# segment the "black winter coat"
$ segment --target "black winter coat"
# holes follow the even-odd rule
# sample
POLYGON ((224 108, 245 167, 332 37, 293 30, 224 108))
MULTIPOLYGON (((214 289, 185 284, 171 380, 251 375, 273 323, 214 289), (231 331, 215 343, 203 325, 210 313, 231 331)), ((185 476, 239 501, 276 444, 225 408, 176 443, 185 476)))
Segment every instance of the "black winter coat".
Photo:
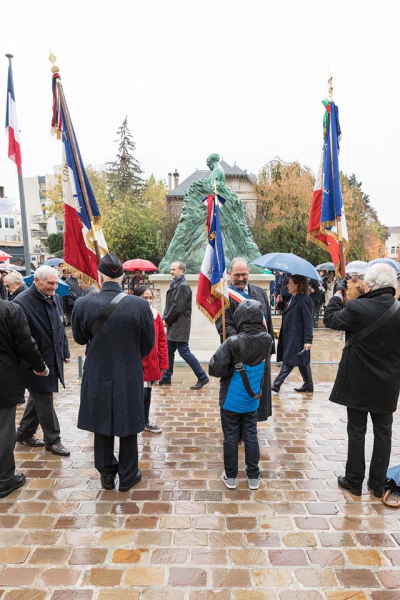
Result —
MULTIPOLYGON (((266 331, 262 323, 262 315, 252 307, 248 310, 236 311, 233 317, 234 323, 238 334, 242 363, 246 365, 253 366, 257 365, 265 360, 264 379, 269 377, 270 366, 270 350, 272 342, 272 338, 266 331), (242 313, 238 319, 236 318, 240 312, 242 313)), ((235 362, 227 339, 217 350, 211 359, 209 365, 209 375, 220 378, 219 406, 223 407, 225 401, 231 379, 235 369, 234 368, 235 362)))
POLYGON ((313 304, 310 297, 304 294, 297 294, 292 296, 290 301, 282 313, 282 324, 280 332, 277 353, 277 362, 282 361, 284 365, 295 366, 304 366, 310 363, 310 351, 299 357, 298 353, 303 350, 305 344, 312 344, 313 340, 313 304))
MULTIPOLYGON (((21 307, 16 304, 11 303, 4 300, 0 300, 0 409, 15 405, 19 400, 21 385, 21 362, 22 358, 31 369, 40 372, 45 371, 45 365, 35 342, 32 337, 24 312, 21 307)), ((37 379, 46 379, 43 377, 37 377, 37 379)))
POLYGON ((39 377, 35 376, 27 363, 22 362, 22 384, 24 388, 42 393, 58 392, 58 378, 64 387, 64 359, 70 357, 65 328, 64 314, 60 297, 56 294, 52 298, 47 298, 40 293, 33 282, 30 287, 18 295, 14 302, 20 305, 23 309, 33 337, 46 364, 50 371, 49 377, 39 377))
POLYGON ((13 292, 15 293, 9 294, 8 300, 11 301, 15 300, 16 297, 21 293, 27 289, 27 287, 25 283, 23 283, 13 292))
POLYGON ((155 339, 153 316, 147 301, 137 296, 126 295, 100 327, 92 340, 91 331, 92 325, 115 296, 122 292, 122 288, 118 283, 106 282, 99 293, 80 298, 76 301, 72 315, 72 330, 75 341, 82 345, 88 344, 81 390, 81 400, 78 421, 78 428, 108 436, 124 437, 136 434, 144 429, 143 372, 142 359, 150 353, 154 345, 155 339))
POLYGON ((310 294, 310 297, 313 303, 322 303, 324 299, 325 295, 325 289, 323 286, 322 282, 320 283, 314 280, 310 280, 309 285, 310 289, 310 293, 312 289, 313 290, 310 294))
MULTIPOLYGON (((258 410, 258 421, 266 421, 272 413, 271 384, 270 362, 268 361, 263 384, 263 390, 258 410)), ((274 338, 272 320, 269 302, 265 290, 258 286, 248 284, 248 294, 251 298, 260 302, 262 306, 266 319, 267 329, 268 333, 274 338)), ((233 319, 233 316, 239 304, 234 299, 230 298, 230 306, 225 310, 226 332, 226 338, 237 333, 233 319)), ((222 342, 222 317, 216 321, 216 327, 222 342)), ((271 354, 275 354, 275 342, 273 341, 271 349, 271 354)))
POLYGON ((188 342, 190 335, 192 304, 192 292, 190 286, 185 278, 173 282, 166 295, 166 306, 163 315, 163 321, 168 325, 166 332, 168 340, 176 342, 188 342))
MULTIPOLYGON (((400 389, 400 308, 383 326, 363 339, 344 349, 330 399, 331 401, 354 409, 380 413, 392 413, 396 411, 400 389)), ((344 309, 341 298, 333 296, 325 310, 324 323, 328 328, 346 331, 346 341, 356 333, 361 331, 377 320, 393 305, 395 291, 391 288, 383 288, 362 295, 355 299, 349 301, 344 309)))

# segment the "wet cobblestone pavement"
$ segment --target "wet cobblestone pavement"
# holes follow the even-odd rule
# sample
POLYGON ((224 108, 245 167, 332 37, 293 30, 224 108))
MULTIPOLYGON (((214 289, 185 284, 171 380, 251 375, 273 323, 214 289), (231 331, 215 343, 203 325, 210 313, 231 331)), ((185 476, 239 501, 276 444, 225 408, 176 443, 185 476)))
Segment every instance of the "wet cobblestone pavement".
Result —
MULTIPOLYGON (((71 457, 60 459, 41 448, 15 447, 18 470, 25 473, 29 483, 0 502, 0 600, 323 600, 400 600, 400 511, 385 507, 365 489, 359 499, 337 487, 337 476, 344 473, 346 454, 346 409, 330 404, 328 398, 337 367, 332 364, 313 365, 316 392, 312 396, 293 393, 294 384, 301 379, 293 373, 273 400, 273 418, 259 426, 262 478, 259 491, 249 491, 244 472, 243 447, 240 451, 240 488, 229 492, 219 479, 222 469, 222 436, 219 421, 216 380, 199 392, 188 390, 194 376, 185 368, 177 367, 171 389, 155 388, 151 417, 164 428, 162 434, 142 433, 140 439, 142 481, 127 493, 101 490, 99 476, 93 465, 92 435, 76 428, 79 393, 76 357, 84 352, 72 345, 74 362, 68 368, 68 388, 57 395, 56 404, 64 443, 71 451, 71 457)), ((319 330, 312 359, 327 362, 339 359, 342 345, 340 334, 319 330)), ((396 414, 391 465, 400 463, 400 420, 396 414)), ((372 439, 369 434, 367 452, 369 459, 372 439)))

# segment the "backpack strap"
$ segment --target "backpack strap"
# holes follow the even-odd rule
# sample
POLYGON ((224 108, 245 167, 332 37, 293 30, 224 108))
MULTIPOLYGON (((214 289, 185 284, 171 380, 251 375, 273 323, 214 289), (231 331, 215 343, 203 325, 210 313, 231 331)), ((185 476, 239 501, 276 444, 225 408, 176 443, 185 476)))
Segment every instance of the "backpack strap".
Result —
POLYGON ((92 339, 98 330, 119 303, 126 295, 123 291, 122 293, 117 294, 105 308, 102 312, 98 319, 93 323, 91 329, 91 333, 92 339))
POLYGON ((227 338, 229 348, 230 348, 235 363, 234 367, 237 372, 239 372, 243 382, 245 388, 250 397, 257 399, 261 398, 265 371, 265 367, 263 373, 260 385, 260 390, 259 394, 255 394, 251 387, 248 377, 243 365, 242 360, 240 344, 240 341, 237 335, 227 338))
POLYGON ((350 346, 350 345, 363 339, 372 333, 376 331, 388 321, 397 311, 400 307, 400 302, 394 299, 394 302, 390 309, 385 312, 381 317, 367 327, 362 330, 354 335, 348 340, 344 346, 345 349, 350 346))

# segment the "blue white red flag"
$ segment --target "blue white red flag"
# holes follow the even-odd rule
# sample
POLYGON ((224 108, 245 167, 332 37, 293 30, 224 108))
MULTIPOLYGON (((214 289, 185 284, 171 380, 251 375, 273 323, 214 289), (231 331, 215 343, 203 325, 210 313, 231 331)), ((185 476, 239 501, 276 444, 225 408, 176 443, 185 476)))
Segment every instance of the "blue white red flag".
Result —
POLYGON ((18 175, 21 174, 22 161, 19 137, 19 131, 17 118, 15 97, 11 62, 10 60, 8 75, 7 101, 6 110, 6 118, 5 127, 6 135, 8 138, 8 157, 16 163, 17 167, 18 175))
MULTIPOLYGON (((203 203, 207 203, 207 232, 208 242, 201 267, 196 298, 197 306, 208 318, 213 324, 222 315, 222 306, 225 310, 229 305, 229 299, 227 283, 226 266, 223 245, 222 233, 220 228, 219 209, 219 196, 216 201, 214 195, 209 195, 203 203)), ((221 200, 225 201, 222 197, 221 200)))
POLYGON ((324 121, 324 142, 319 169, 317 175, 312 200, 308 228, 307 239, 329 252, 337 269, 340 264, 337 222, 337 216, 340 219, 344 249, 345 253, 349 248, 347 228, 340 183, 340 176, 338 159, 339 149, 339 141, 341 133, 337 106, 333 102, 323 101, 326 111, 324 121))
MULTIPOLYGON (((81 185, 69 135, 66 125, 66 121, 63 109, 59 106, 59 117, 58 122, 62 128, 62 185, 64 205, 64 246, 63 250, 64 266, 70 267, 75 275, 87 281, 97 284, 97 270, 98 262, 92 234, 90 219, 85 204, 81 185)), ((96 236, 99 246, 101 257, 108 252, 107 246, 101 228, 101 214, 84 167, 73 127, 71 122, 72 135, 75 139, 75 144, 93 218, 96 236)), ((53 133, 57 133, 57 124, 53 129, 53 133)), ((54 74, 59 77, 58 73, 54 74)))

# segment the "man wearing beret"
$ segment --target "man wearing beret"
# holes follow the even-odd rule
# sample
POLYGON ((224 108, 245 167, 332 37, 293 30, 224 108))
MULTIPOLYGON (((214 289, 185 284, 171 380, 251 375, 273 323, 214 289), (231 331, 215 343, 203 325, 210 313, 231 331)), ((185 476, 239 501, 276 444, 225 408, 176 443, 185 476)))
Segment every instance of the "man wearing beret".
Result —
POLYGON ((153 316, 148 303, 140 297, 124 294, 121 285, 124 274, 122 265, 115 253, 104 255, 98 266, 98 280, 101 292, 76 299, 72 315, 72 332, 76 343, 87 346, 78 422, 78 428, 94 433, 95 468, 99 471, 103 488, 108 490, 115 489, 115 476, 119 476, 119 491, 127 491, 141 479, 141 472, 138 465, 138 453, 137 434, 145 429, 143 390, 143 374, 142 359, 150 353, 154 345, 155 339, 153 316), (118 461, 114 454, 115 435, 120 438, 118 461))

